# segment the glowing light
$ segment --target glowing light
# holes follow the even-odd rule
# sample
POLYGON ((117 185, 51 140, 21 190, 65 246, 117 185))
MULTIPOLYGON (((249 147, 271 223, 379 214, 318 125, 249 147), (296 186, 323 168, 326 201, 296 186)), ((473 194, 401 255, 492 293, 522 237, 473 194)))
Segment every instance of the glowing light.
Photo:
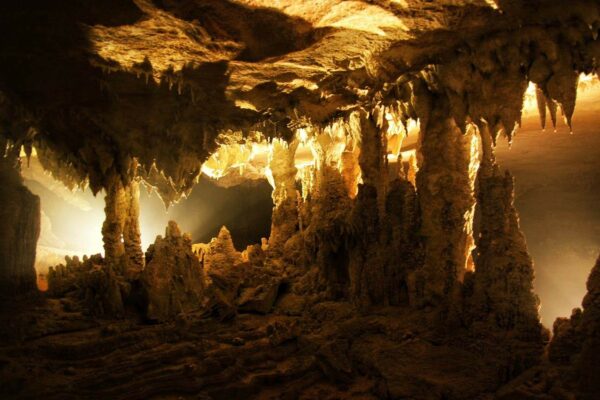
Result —
POLYGON ((495 0, 485 0, 485 1, 490 7, 494 9, 498 9, 498 6, 495 0))

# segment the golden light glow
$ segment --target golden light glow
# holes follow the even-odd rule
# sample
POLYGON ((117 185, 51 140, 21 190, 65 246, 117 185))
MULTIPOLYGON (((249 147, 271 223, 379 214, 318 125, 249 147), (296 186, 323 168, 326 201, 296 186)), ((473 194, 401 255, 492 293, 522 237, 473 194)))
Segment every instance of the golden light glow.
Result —
MULTIPOLYGON (((582 73, 579 78, 577 94, 577 103, 576 112, 582 102, 591 99, 589 98, 597 99, 600 91, 600 81, 597 75, 592 74, 588 75, 582 73)), ((536 85, 530 81, 524 97, 522 113, 523 117, 530 117, 538 115, 538 109, 536 95, 536 85)))

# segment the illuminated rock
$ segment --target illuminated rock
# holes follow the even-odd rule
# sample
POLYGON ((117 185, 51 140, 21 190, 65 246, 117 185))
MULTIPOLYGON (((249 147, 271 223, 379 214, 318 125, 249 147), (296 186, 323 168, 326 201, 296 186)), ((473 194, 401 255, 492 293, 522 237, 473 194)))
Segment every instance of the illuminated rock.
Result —
POLYGON ((199 256, 203 261, 204 267, 207 273, 217 273, 231 269, 237 266, 243 261, 242 254, 235 249, 231 235, 228 229, 224 226, 222 226, 217 237, 212 239, 210 243, 205 247, 204 252, 199 256))
MULTIPOLYGON (((105 258, 69 259, 49 272, 49 298, 44 315, 32 314, 34 329, 24 324, 26 354, 14 348, 0 349, 2 362, 15 360, 28 379, 12 378, 10 398, 94 397, 147 396, 187 395, 210 398, 345 398, 571 398, 579 393, 552 392, 548 383, 556 370, 571 368, 584 395, 597 391, 597 268, 592 274, 582 313, 556 323, 556 340, 549 349, 550 365, 540 362, 544 341, 532 288, 533 268, 513 204, 513 177, 500 173, 493 162, 492 146, 499 135, 514 139, 528 86, 537 89, 537 104, 543 126, 548 112, 554 126, 559 105, 570 126, 581 73, 598 73, 600 7, 590 0, 557 1, 293 1, 289 0, 179 1, 72 2, 65 9, 28 2, 2 2, 0 33, 0 134, 11 142, 2 151, 22 148, 27 158, 35 145, 42 166, 70 188, 90 186, 93 192, 106 191, 106 221, 103 227, 105 258), (168 205, 189 193, 202 172, 226 186, 265 176, 274 188, 270 241, 239 254, 226 227, 210 244, 193 246, 172 222, 146 253, 146 269, 140 246, 137 182, 151 185, 168 205), (122 329, 93 325, 76 311, 63 315, 62 305, 83 306, 85 313, 105 317, 146 317, 165 324, 153 327, 121 320, 122 329), (474 195, 478 157, 476 127, 490 130, 482 139, 483 161, 474 195), (420 130, 414 158, 404 136, 417 121, 420 130), (136 295, 148 302, 146 311, 131 307, 136 295), (477 200, 480 218, 473 236, 473 211, 477 200), (35 355, 35 379, 29 377, 35 355), (62 371, 63 364, 82 366, 62 371)), ((18 370, 9 366, 1 369, 2 378, 18 370)))
POLYGON ((295 179, 297 170, 294 161, 295 152, 298 142, 288 144, 279 140, 275 140, 272 145, 271 152, 269 159, 269 168, 272 179, 271 185, 274 187, 272 196, 274 205, 272 217, 271 233, 269 239, 269 253, 281 255, 285 244, 298 230, 298 196, 295 179))
POLYGON ((463 134, 452 116, 450 101, 442 95, 430 92, 427 88, 427 83, 423 80, 415 88, 416 103, 415 108, 421 121, 420 143, 418 151, 420 162, 416 180, 421 213, 421 231, 425 244, 425 257, 422 271, 418 271, 417 284, 423 287, 416 290, 422 293, 422 302, 438 304, 452 294, 463 277, 467 267, 469 246, 470 222, 466 217, 471 213, 475 201, 469 174, 469 169, 471 162, 470 137, 463 134))
POLYGON ((127 276, 134 276, 140 273, 144 265, 139 224, 139 187, 137 182, 132 182, 124 188, 121 180, 116 178, 107 190, 105 201, 105 212, 106 218, 102 228, 106 264, 127 276))

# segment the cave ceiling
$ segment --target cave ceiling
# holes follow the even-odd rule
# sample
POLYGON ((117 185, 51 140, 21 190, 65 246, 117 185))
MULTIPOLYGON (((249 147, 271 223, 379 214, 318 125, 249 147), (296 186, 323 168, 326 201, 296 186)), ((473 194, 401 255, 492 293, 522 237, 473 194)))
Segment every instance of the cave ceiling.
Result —
POLYGON ((41 164, 68 186, 89 185, 95 193, 118 178, 126 182, 137 176, 157 187, 167 202, 190 190, 200 173, 202 163, 216 150, 223 133, 240 132, 242 137, 258 132, 265 138, 292 138, 296 129, 308 126, 326 126, 359 110, 374 114, 382 107, 403 122, 428 119, 432 107, 447 107, 459 126, 484 121, 487 125, 510 136, 519 120, 525 90, 530 81, 537 85, 542 117, 555 120, 557 103, 569 122, 574 109, 578 75, 596 73, 600 51, 598 37, 600 6, 597 1, 576 0, 565 7, 563 1, 467 0, 352 0, 163 0, 35 2, 2 2, 0 14, 0 130, 9 147, 23 147, 28 154, 34 145, 41 164), (446 99, 442 103, 432 100, 432 96, 446 99))

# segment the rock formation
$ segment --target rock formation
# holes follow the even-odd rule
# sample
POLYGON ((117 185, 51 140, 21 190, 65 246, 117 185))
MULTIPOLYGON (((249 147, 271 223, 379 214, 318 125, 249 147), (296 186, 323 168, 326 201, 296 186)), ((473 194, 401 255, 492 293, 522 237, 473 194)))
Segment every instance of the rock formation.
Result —
POLYGON ((582 302, 583 310, 581 321, 582 346, 580 355, 575 365, 576 370, 578 374, 579 386, 583 398, 590 399, 597 395, 600 389, 600 385, 597 378, 597 367, 600 363, 600 261, 600 257, 595 266, 592 270, 587 282, 587 293, 582 302))
POLYGON ((484 148, 484 156, 477 178, 477 204, 479 216, 479 226, 474 259, 476 268, 473 277, 473 299, 469 307, 474 314, 484 315, 494 326, 502 329, 526 332, 534 337, 542 332, 538 314, 539 300, 533 292, 533 263, 528 253, 524 237, 520 229, 518 216, 514 206, 514 188, 513 177, 508 171, 503 174, 495 162, 488 129, 482 126, 481 136, 484 148))
POLYGON ((269 251, 274 254, 281 255, 285 244, 298 230, 297 198, 296 183, 296 169, 294 161, 295 151, 298 143, 294 142, 290 144, 277 140, 273 142, 272 152, 269 156, 269 169, 272 177, 274 210, 272 217, 272 221, 271 234, 269 238, 269 251))
POLYGON ((94 316, 111 318, 124 316, 126 297, 130 295, 131 287, 127 281, 106 264, 101 255, 95 255, 90 257, 85 256, 81 262, 77 256, 71 258, 67 256, 64 264, 60 264, 54 267, 50 267, 48 275, 48 294, 53 297, 60 298, 68 298, 80 301, 83 306, 85 312, 94 316))
POLYGON ((203 261, 204 267, 208 273, 214 272, 220 272, 232 269, 242 263, 242 255, 235 249, 231 235, 228 229, 224 225, 220 230, 217 237, 212 240, 199 254, 200 259, 203 261))
POLYGON ((348 1, 184 0, 68 1, 65 8, 24 0, 0 5, 0 137, 2 141, 3 214, 8 226, 1 238, 0 254, 6 261, 0 283, 14 291, 30 290, 35 281, 32 269, 39 226, 39 202, 23 188, 12 165, 35 150, 43 168, 70 188, 89 186, 95 194, 105 190, 104 257, 69 258, 48 272, 49 291, 40 304, 18 303, 24 310, 0 329, 10 344, 0 348, 0 374, 10 396, 25 398, 112 398, 164 397, 230 398, 407 398, 417 399, 524 398, 592 398, 598 390, 599 266, 592 271, 582 309, 556 322, 546 358, 547 336, 539 321, 538 300, 533 291, 534 272, 514 204, 513 178, 494 162, 494 145, 500 134, 512 141, 519 126, 527 86, 535 86, 542 127, 548 115, 555 126, 558 107, 571 127, 580 74, 598 74, 600 7, 597 1, 519 0, 469 1, 348 1), (143 256, 140 236, 139 183, 156 190, 167 206, 188 194, 202 173, 227 178, 222 185, 263 176, 272 184, 274 205, 269 240, 239 253, 226 227, 210 243, 193 245, 173 221, 143 256), (405 144, 413 133, 419 136, 416 145, 405 144))
POLYGON ((105 255, 107 264, 124 274, 133 276, 140 273, 144 265, 139 224, 139 187, 137 182, 132 182, 124 187, 121 180, 116 178, 107 189, 105 200, 106 204, 105 211, 106 219, 102 227, 105 255))
POLYGON ((446 299, 455 292, 457 282, 462 281, 467 267, 469 236, 469 218, 474 202, 471 184, 469 178, 469 169, 471 161, 470 138, 462 133, 451 113, 450 101, 445 96, 431 93, 424 82, 420 82, 415 93, 417 97, 416 110, 421 119, 421 131, 419 153, 421 160, 416 180, 421 212, 421 233, 424 237, 425 245, 425 257, 421 280, 423 284, 423 301, 437 303, 446 299))
POLYGON ((6 297, 30 292, 36 289, 36 273, 34 268, 37 242, 40 232, 40 199, 31 193, 23 184, 18 169, 18 163, 14 157, 8 157, 0 159, 0 185, 2 192, 0 199, 0 216, 3 226, 0 236, 0 293, 6 297))
POLYGON ((161 321, 167 321, 182 313, 187 313, 200 310, 203 303, 205 283, 202 265, 192 251, 192 243, 189 235, 181 233, 175 221, 170 221, 166 229, 164 238, 159 236, 146 253, 146 266, 143 271, 141 278, 148 297, 147 317, 161 321))

